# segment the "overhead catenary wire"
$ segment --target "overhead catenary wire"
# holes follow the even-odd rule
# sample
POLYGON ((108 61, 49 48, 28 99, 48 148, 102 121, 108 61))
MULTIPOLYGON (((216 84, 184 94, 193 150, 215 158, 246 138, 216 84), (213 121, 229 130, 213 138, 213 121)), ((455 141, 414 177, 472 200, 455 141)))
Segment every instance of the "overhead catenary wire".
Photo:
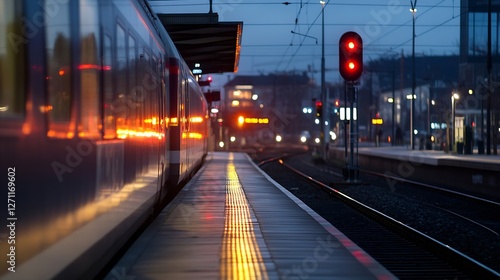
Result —
MULTIPOLYGON (((209 4, 204 2, 202 3, 198 0, 192 2, 184 0, 171 0, 167 1, 163 0, 149 0, 152 6, 209 6, 209 4), (171 3, 173 2, 182 2, 180 3, 171 3)), ((309 5, 317 5, 316 2, 311 3, 308 1, 302 4, 302 1, 297 1, 291 2, 287 1, 281 2, 248 2, 244 1, 246 2, 234 3, 234 5, 296 5, 300 5, 304 6, 309 5)), ((365 2, 366 3, 336 3, 331 4, 337 6, 343 6, 366 7, 387 7, 388 3, 381 4, 365 2)), ((443 5, 439 8, 455 8, 457 5, 443 5)), ((434 5, 423 5, 419 5, 420 8, 428 8, 434 5)), ((214 5, 221 4, 227 4, 227 2, 216 3, 218 1, 214 1, 214 5)))
MULTIPOLYGON (((289 23, 265 23, 245 22, 245 27, 248 28, 263 26, 280 26, 293 25, 293 30, 305 34, 311 34, 318 25, 318 20, 321 15, 321 10, 316 16, 312 23, 304 23, 304 16, 309 7, 320 6, 316 1, 305 0, 285 1, 238 1, 214 0, 214 5, 231 5, 234 9, 239 5, 282 5, 286 3, 289 5, 296 5, 296 17, 289 23)), ((279 52, 279 54, 273 54, 267 51, 263 53, 258 51, 254 54, 250 54, 246 51, 239 54, 243 57, 269 57, 274 56, 279 59, 279 63, 275 63, 276 70, 289 69, 292 64, 296 62, 295 57, 304 57, 308 56, 315 60, 314 54, 303 55, 299 53, 304 51, 304 47, 313 47, 317 45, 310 43, 310 39, 304 38, 296 39, 298 38, 295 34, 291 36, 290 44, 281 44, 286 48, 285 52, 279 52)), ((383 55, 400 47, 405 46, 412 40, 399 37, 399 39, 405 40, 400 43, 390 44, 380 44, 381 40, 389 36, 402 27, 407 25, 411 20, 399 24, 395 23, 382 24, 385 27, 396 27, 387 31, 385 31, 371 41, 365 48, 366 53, 376 55, 382 54, 383 55), (384 52, 380 49, 387 47, 389 51, 384 52), (369 50, 373 48, 377 48, 377 50, 369 50)), ((453 8, 454 13, 452 19, 449 18, 437 25, 423 23, 418 25, 419 29, 428 28, 416 35, 419 37, 429 33, 440 27, 448 27, 450 28, 460 26, 449 22, 459 17, 454 9, 457 8, 455 2, 447 4, 442 0, 435 4, 418 4, 423 11, 419 13, 418 18, 432 10, 453 8)), ((328 0, 324 7, 330 6, 330 8, 343 6, 352 7, 378 7, 385 8, 389 5, 387 1, 379 3, 371 3, 367 1, 364 3, 343 1, 343 3, 328 0)), ((187 7, 195 5, 200 6, 204 5, 208 7, 208 1, 173 0, 169 1, 158 1, 150 0, 152 6, 185 6, 187 7)), ((425 45, 416 43, 419 48, 423 47, 438 48, 442 49, 452 47, 456 47, 456 45, 446 44, 425 45)), ((341 26, 356 25, 355 23, 325 23, 325 26, 341 26)), ((259 44, 248 45, 242 44, 243 48, 259 48, 259 44)), ((339 44, 325 44, 325 46, 333 47, 335 52, 335 47, 339 44)), ((263 43, 262 47, 275 47, 272 45, 263 43)), ((338 53, 331 54, 327 52, 326 56, 338 55, 338 53)), ((401 2, 399 6, 404 7, 408 6, 401 2)))
MULTIPOLYGON (((288 63, 286 67, 284 68, 285 72, 289 67, 293 59, 301 48, 303 44, 307 37, 303 37, 298 47, 294 53, 288 61, 288 63)), ((303 35, 308 35, 311 29, 314 25, 317 20, 318 20, 322 13, 324 8, 330 3, 330 0, 328 0, 324 5, 322 8, 322 11, 320 12, 309 26, 307 29, 307 32, 303 35)), ((277 66, 277 67, 278 68, 280 65, 277 66)))

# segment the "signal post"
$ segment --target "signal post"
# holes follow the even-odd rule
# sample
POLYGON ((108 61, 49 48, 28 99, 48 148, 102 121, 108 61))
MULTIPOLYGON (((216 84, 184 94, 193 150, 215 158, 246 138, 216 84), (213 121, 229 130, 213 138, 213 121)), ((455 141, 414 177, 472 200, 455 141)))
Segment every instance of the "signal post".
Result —
POLYGON ((343 34, 340 39, 339 44, 339 70, 341 75, 345 81, 345 100, 350 104, 349 116, 345 116, 345 135, 347 135, 347 125, 349 128, 349 135, 350 139, 349 144, 349 153, 348 150, 347 143, 345 143, 345 157, 346 166, 344 170, 344 178, 349 182, 359 182, 358 151, 358 134, 359 130, 358 126, 357 117, 354 113, 355 105, 357 102, 357 94, 356 81, 360 78, 363 71, 363 49, 362 38, 355 32, 350 31, 343 34))

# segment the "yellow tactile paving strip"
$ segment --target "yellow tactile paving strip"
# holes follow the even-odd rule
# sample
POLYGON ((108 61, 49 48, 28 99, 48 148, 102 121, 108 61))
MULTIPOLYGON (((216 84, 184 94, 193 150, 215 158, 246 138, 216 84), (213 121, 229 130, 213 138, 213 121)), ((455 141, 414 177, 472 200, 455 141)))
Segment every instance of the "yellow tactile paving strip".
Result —
POLYGON ((231 154, 227 169, 226 193, 225 208, 225 219, 224 236, 222 248, 222 255, 220 271, 222 279, 269 279, 264 261, 256 239, 253 221, 251 216, 250 207, 235 169, 231 154))

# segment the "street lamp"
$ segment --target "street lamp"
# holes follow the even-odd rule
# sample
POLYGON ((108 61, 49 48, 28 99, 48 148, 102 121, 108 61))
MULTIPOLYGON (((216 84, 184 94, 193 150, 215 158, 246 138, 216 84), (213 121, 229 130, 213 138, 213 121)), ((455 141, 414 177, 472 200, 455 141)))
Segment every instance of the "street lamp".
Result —
POLYGON ((427 130, 430 137, 432 135, 431 116, 431 106, 435 105, 435 101, 429 97, 428 99, 427 97, 427 130))
MULTIPOLYGON (((411 14, 412 12, 413 20, 413 24, 412 47, 412 95, 415 95, 416 82, 415 69, 415 15, 417 11, 416 6, 416 4, 417 0, 410 0, 411 7, 410 10, 411 14)), ((413 150, 415 149, 414 132, 413 134, 414 128, 414 121, 415 107, 415 103, 414 98, 411 99, 410 120, 410 139, 411 149, 413 150)))
POLYGON ((459 97, 458 93, 454 92, 451 97, 452 107, 452 118, 451 125, 452 129, 451 133, 452 133, 451 141, 451 145, 452 151, 454 151, 455 141, 455 100, 458 100, 459 98, 459 97))

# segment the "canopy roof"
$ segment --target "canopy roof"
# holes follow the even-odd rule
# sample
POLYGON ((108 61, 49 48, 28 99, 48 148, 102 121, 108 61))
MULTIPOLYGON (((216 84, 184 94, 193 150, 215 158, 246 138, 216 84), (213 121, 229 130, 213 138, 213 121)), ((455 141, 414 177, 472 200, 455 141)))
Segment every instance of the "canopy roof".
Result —
POLYGON ((201 69, 202 74, 228 72, 237 72, 240 55, 241 41, 243 22, 218 22, 218 13, 208 13, 206 14, 158 14, 158 17, 166 29, 177 48, 191 70, 197 68, 201 69), (195 67, 198 63, 201 67, 195 67))

